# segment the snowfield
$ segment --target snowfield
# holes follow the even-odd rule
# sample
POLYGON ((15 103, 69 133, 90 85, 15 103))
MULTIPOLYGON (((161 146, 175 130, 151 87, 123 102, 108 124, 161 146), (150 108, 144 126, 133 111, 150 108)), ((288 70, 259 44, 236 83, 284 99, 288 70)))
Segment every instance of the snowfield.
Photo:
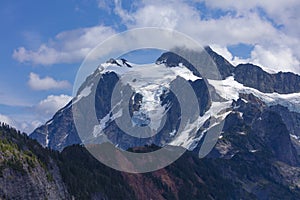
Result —
POLYGON ((219 95, 225 99, 230 100, 237 100, 239 97, 239 93, 251 94, 249 93, 251 93, 267 104, 269 106, 278 104, 287 107, 290 111, 294 111, 300 113, 300 93, 285 94, 273 93, 263 93, 256 89, 244 86, 244 85, 235 81, 233 76, 231 76, 223 80, 208 80, 209 84, 211 84, 216 90, 219 95))

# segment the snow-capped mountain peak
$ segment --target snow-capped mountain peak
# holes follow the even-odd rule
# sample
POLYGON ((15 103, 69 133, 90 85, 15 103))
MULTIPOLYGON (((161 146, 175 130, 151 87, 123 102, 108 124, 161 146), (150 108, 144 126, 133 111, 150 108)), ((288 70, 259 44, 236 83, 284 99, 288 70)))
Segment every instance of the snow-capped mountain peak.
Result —
MULTIPOLYGON (((257 67, 249 64, 234 67, 221 56, 209 49, 208 53, 216 63, 224 80, 207 80, 194 71, 194 67, 187 63, 183 64, 175 55, 166 53, 151 64, 141 65, 129 62, 125 59, 112 59, 97 66, 95 72, 89 76, 79 89, 72 102, 55 114, 51 122, 35 130, 30 136, 51 148, 61 150, 67 145, 81 143, 83 138, 79 136, 74 123, 72 108, 80 104, 84 105, 89 102, 94 102, 96 106, 92 109, 86 107, 76 114, 84 115, 83 119, 89 119, 87 113, 96 111, 97 121, 93 125, 89 124, 81 128, 90 133, 89 141, 94 139, 112 142, 120 148, 125 149, 132 147, 154 144, 160 146, 168 144, 183 147, 190 150, 195 149, 204 136, 224 121, 231 114, 236 113, 241 119, 245 115, 244 111, 235 111, 240 108, 232 103, 240 99, 247 104, 248 100, 241 98, 241 94, 253 95, 269 106, 278 104, 286 107, 290 110, 283 112, 300 112, 300 95, 299 76, 291 73, 269 74, 257 67), (189 83, 195 92, 199 104, 200 112, 199 116, 187 121, 182 130, 178 133, 178 124, 182 120, 180 114, 181 106, 172 91, 172 82, 181 79, 189 83), (116 120, 121 119, 125 112, 124 107, 128 106, 131 118, 130 127, 149 127, 150 138, 141 137, 137 138, 127 134, 116 126, 116 120), (118 101, 111 105, 112 92, 117 84, 121 82, 121 88, 128 87, 132 94, 126 102, 118 101)), ((292 135, 298 135, 294 131, 292 135)), ((215 139, 220 138, 217 134, 215 139)))

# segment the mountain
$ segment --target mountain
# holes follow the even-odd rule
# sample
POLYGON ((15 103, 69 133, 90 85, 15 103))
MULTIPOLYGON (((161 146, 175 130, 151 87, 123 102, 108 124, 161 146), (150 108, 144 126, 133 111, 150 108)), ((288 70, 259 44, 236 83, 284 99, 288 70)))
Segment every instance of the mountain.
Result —
MULTIPOLYGON (((177 86, 180 82, 187 81, 196 93, 200 116, 211 108, 211 102, 208 89, 205 81, 200 77, 195 75, 183 66, 173 67, 165 67, 165 65, 138 66, 131 64, 134 67, 120 66, 122 62, 118 60, 118 66, 115 60, 111 60, 107 63, 103 64, 105 69, 98 68, 94 73, 89 76, 79 89, 78 94, 70 103, 55 114, 53 118, 44 125, 35 130, 29 137, 36 139, 44 146, 57 150, 62 150, 63 148, 72 144, 77 144, 81 142, 74 124, 73 113, 75 108, 78 115, 82 115, 87 123, 92 123, 93 119, 87 120, 85 118, 91 116, 83 113, 93 113, 93 108, 88 108, 82 105, 89 104, 95 97, 95 108, 96 116, 99 121, 105 127, 98 127, 94 124, 82 125, 84 132, 89 132, 98 135, 93 131, 100 128, 105 132, 107 138, 124 149, 137 146, 141 146, 154 144, 160 146, 172 140, 173 137, 171 133, 178 129, 178 125, 181 120, 179 102, 172 91, 177 91, 183 94, 184 90, 179 90, 177 86), (113 111, 118 109, 111 104, 112 92, 121 78, 131 84, 121 85, 121 89, 133 94, 134 101, 130 103, 130 113, 134 122, 142 126, 152 116, 152 121, 149 121, 150 128, 146 134, 152 131, 159 131, 155 136, 147 138, 140 138, 133 137, 120 130, 114 120, 113 111), (154 116, 167 111, 166 124, 160 131, 159 129, 161 121, 154 116), (153 82, 152 86, 144 82, 144 80, 153 82), (142 98, 145 103, 138 103, 142 98), (133 77, 141 75, 139 79, 133 77)), ((96 140, 98 136, 94 136, 96 140)), ((185 145, 191 145, 190 143, 185 145)))
POLYGON ((114 199, 143 199, 147 198, 160 199, 300 199, 300 163, 299 159, 300 147, 300 106, 299 75, 287 73, 270 74, 251 64, 232 65, 210 48, 206 46, 205 51, 215 63, 220 73, 220 79, 204 78, 192 64, 182 57, 172 52, 165 52, 153 64, 141 66, 122 60, 112 59, 100 65, 82 84, 73 100, 58 112, 44 125, 36 129, 30 136, 48 148, 61 151, 58 161, 62 175, 70 193, 77 198, 114 199), (81 146, 75 144, 92 143, 95 141, 104 144, 109 141, 123 150, 140 152, 153 151, 169 143, 175 148, 184 148, 188 150, 176 162, 158 171, 142 174, 130 174, 113 170, 100 163, 81 146), (122 119, 122 107, 127 105, 132 124, 158 131, 153 137, 147 129, 142 133, 150 134, 148 138, 134 137, 119 128, 118 119, 122 119), (186 82, 195 93, 197 103, 190 107, 184 107, 190 100, 184 101, 189 87, 180 90, 181 82, 186 82), (194 119, 193 123, 181 119, 181 108, 194 119), (203 144, 212 144, 208 155, 201 154, 203 144), (115 88, 131 95, 121 97, 112 93, 115 88), (162 113, 166 114, 164 127, 160 127, 158 118, 162 113), (220 134, 214 134, 211 130, 224 124, 220 134), (73 113, 76 119, 85 123, 75 125, 73 113), (179 129, 182 120, 189 126, 179 129), (94 112, 96 120, 89 114, 94 112), (126 104, 122 104, 123 97, 126 104), (199 113, 195 110, 199 106, 199 113), (117 186, 118 180, 122 184, 117 186), (82 132, 79 135, 77 129, 82 132))
MULTIPOLYGON (((83 147, 79 145, 71 145, 81 142, 79 136, 72 131, 76 130, 73 122, 72 107, 76 103, 84 101, 94 86, 98 103, 95 109, 100 120, 104 118, 112 110, 103 96, 110 98, 112 89, 119 78, 118 71, 110 72, 103 75, 96 70, 85 82, 81 87, 76 98, 56 113, 52 119, 35 131, 37 138, 43 145, 60 150, 60 152, 42 148, 38 143, 4 124, 0 127, 1 161, 0 193, 2 198, 43 199, 145 199, 149 198, 156 199, 300 199, 300 164, 299 159, 300 139, 300 116, 297 104, 298 94, 264 93, 258 89, 243 85, 232 74, 222 77, 223 80, 204 80, 211 86, 205 87, 200 77, 189 81, 193 89, 198 93, 200 111, 200 117, 207 117, 201 128, 203 134, 200 138, 198 132, 191 138, 180 137, 173 143, 180 148, 177 142, 183 142, 189 149, 177 161, 162 169, 152 172, 140 174, 131 174, 117 171, 106 166, 97 160, 83 147), (215 120, 212 113, 216 112, 224 119, 224 126, 216 144, 206 157, 199 159, 199 151, 209 132, 205 131, 213 124, 221 122, 215 120), (225 104, 220 109, 220 114, 216 107, 216 99, 225 104), (208 98, 208 90, 213 90, 218 98, 208 98), (102 77, 97 87, 93 85, 96 76, 102 77)), ((165 120, 170 127, 164 127, 168 132, 161 132, 161 136, 157 141, 152 138, 146 146, 135 147, 146 143, 142 141, 135 141, 122 136, 122 132, 114 131, 117 136, 115 140, 111 137, 112 141, 116 142, 125 141, 122 147, 135 152, 153 151, 159 148, 160 142, 169 139, 169 132, 174 128, 179 115, 177 108, 178 104, 172 92, 167 93, 161 92, 162 105, 171 105, 176 108, 166 109, 172 114, 165 120), (131 147, 125 145, 129 142, 135 142, 131 147)), ((139 111, 142 94, 133 93, 133 100, 130 106, 131 112, 139 111)), ((105 123, 111 132, 117 125, 107 123, 105 123)), ((136 123, 148 123, 146 116, 136 123)), ((190 78, 197 75, 185 72, 190 78)), ((223 67, 220 61, 218 67, 223 67)))
MULTIPOLYGON (((131 147, 149 145, 153 144, 160 146, 173 140, 173 144, 178 144, 184 142, 183 146, 191 150, 195 147, 195 143, 200 140, 199 133, 190 134, 190 138, 183 138, 177 133, 174 140, 172 133, 178 131, 178 125, 180 121, 180 104, 172 91, 176 89, 175 84, 180 81, 187 81, 195 92, 199 105, 201 119, 205 121, 211 117, 223 119, 226 116, 213 116, 217 110, 231 109, 230 105, 233 99, 237 100, 240 94, 253 94, 258 97, 269 106, 276 105, 281 105, 288 108, 289 111, 300 112, 298 99, 300 90, 300 76, 292 73, 285 73, 269 74, 257 66, 250 64, 242 64, 235 67, 230 64, 227 60, 213 51, 209 46, 204 49, 216 64, 217 68, 220 72, 222 80, 216 80, 203 78, 193 65, 183 58, 172 52, 166 52, 159 57, 153 65, 149 66, 139 66, 124 60, 117 60, 113 59, 101 65, 86 80, 79 89, 76 97, 67 105, 56 113, 51 120, 34 131, 30 136, 44 146, 60 151, 67 146, 74 144, 80 144, 83 138, 80 138, 75 126, 73 116, 73 108, 75 106, 79 115, 90 116, 88 113, 96 112, 97 122, 92 122, 81 127, 84 131, 93 133, 95 129, 104 131, 106 138, 123 149, 127 149, 131 147), (167 121, 158 134, 153 137, 136 139, 120 130, 115 122, 113 113, 118 114, 115 110, 119 109, 110 105, 112 96, 113 89, 122 78, 126 84, 122 85, 122 90, 126 90, 133 94, 134 102, 130 106, 130 113, 136 122, 149 124, 149 116, 145 118, 150 113, 167 112, 167 121), (141 80, 151 81, 152 78, 154 82, 160 81, 157 85, 148 85, 141 80), (95 109, 80 106, 91 103, 92 100, 95 105, 95 109), (156 70, 155 78, 146 76, 149 74, 153 74, 156 70), (222 106, 217 109, 217 103, 223 101, 222 106), (156 107, 151 107, 150 102, 156 102, 156 107), (142 104, 137 103, 144 98, 146 103, 142 104), (160 101, 153 100, 157 94, 160 101), (103 128, 95 125, 100 123, 103 128), (150 110, 144 110, 147 105, 150 110), (134 76, 141 76, 139 80, 134 76), (145 88, 140 88, 141 83, 145 88), (93 95, 96 97, 93 101, 93 95), (145 97, 146 91, 148 96, 145 97)), ((158 127, 159 119, 151 125, 158 127)), ((84 119, 86 121, 93 121, 92 119, 88 120, 84 119)), ((290 124, 287 124, 290 131, 290 124)), ((198 124, 197 127, 204 125, 198 124)), ((298 132, 294 135, 298 136, 298 132)), ((102 138, 99 140, 106 140, 102 138)))

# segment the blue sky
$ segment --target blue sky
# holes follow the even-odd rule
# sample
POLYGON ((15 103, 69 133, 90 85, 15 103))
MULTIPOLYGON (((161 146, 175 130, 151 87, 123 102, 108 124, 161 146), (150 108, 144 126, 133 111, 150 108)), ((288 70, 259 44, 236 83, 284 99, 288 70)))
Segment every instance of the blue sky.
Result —
MULTIPOLYGON (((49 1, 29 0, 25 1, 3 0, 0 3, 1 44, 0 49, 0 106, 0 121, 4 121, 28 133, 40 124, 51 118, 55 111, 71 100, 73 82, 80 65, 87 53, 100 43, 109 37, 120 32, 134 28, 151 27, 160 27, 172 29, 182 32, 203 44, 207 44, 234 64, 249 62, 259 65, 269 72, 288 71, 300 73, 299 61, 300 57, 300 16, 299 12, 300 4, 298 0, 286 0, 244 1, 226 0, 222 1, 214 0, 200 0, 190 1, 180 0, 152 1, 148 0, 136 1, 128 0, 124 1, 118 0, 113 1, 103 0, 57 0, 49 1)), ((134 54, 128 54, 128 59, 134 59, 134 54)), ((144 57, 140 57, 135 60, 139 61, 144 57)))

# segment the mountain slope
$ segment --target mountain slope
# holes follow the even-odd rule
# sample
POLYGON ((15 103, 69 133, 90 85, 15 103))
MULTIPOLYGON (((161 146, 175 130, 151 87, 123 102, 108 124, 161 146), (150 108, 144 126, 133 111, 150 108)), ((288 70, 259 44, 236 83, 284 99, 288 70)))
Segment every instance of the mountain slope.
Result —
POLYGON ((70 196, 62 179, 58 166, 52 158, 48 150, 44 149, 36 142, 30 139, 25 135, 21 135, 20 133, 6 125, 0 125, 0 198, 9 199, 70 199, 70 196))

